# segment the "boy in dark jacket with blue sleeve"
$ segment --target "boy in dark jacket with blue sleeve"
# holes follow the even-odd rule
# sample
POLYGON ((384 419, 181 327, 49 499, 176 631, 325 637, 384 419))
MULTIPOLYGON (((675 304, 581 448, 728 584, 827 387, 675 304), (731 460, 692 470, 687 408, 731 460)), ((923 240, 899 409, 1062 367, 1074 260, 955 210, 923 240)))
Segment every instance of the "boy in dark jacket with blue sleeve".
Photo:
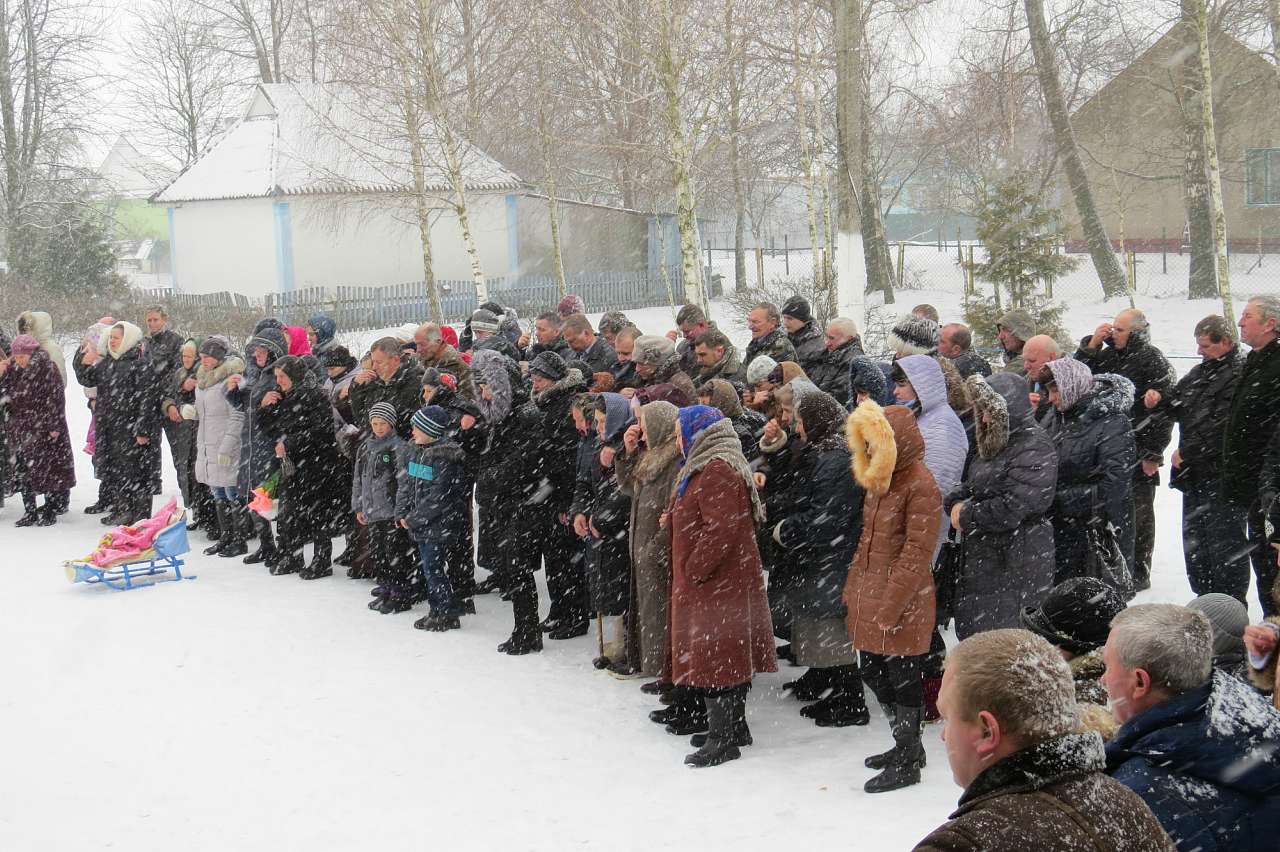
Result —
POLYGON ((459 629, 461 610, 446 572, 446 559, 451 546, 462 533, 470 511, 470 480, 465 469, 463 451, 447 434, 450 423, 449 414, 439 405, 427 405, 416 411, 411 420, 414 448, 408 453, 399 474, 400 479, 396 497, 396 515, 399 524, 416 542, 431 613, 414 623, 416 628, 437 632, 459 629))
POLYGON ((400 471, 407 463, 410 447, 396 433, 397 411, 391 403, 379 402, 371 405, 369 417, 371 436, 360 444, 355 459, 351 506, 359 524, 368 528, 370 554, 377 585, 369 608, 384 614, 404 612, 412 608, 412 585, 415 573, 416 549, 407 532, 397 522, 397 497, 400 486, 400 471))

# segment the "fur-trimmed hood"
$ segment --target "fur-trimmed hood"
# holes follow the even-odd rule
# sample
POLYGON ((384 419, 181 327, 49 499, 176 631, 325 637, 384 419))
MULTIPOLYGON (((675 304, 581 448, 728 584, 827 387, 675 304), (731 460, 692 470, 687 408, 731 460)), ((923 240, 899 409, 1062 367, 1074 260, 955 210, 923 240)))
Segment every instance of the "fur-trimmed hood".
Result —
POLYGON ((974 411, 975 439, 979 455, 983 460, 990 460, 1000 453, 1008 444, 1009 432, 1009 413, 1006 401, 982 376, 975 374, 966 379, 965 385, 970 405, 974 411))
POLYGON ((553 385, 533 394, 533 402, 540 408, 545 408, 553 403, 558 399, 572 393, 584 392, 588 388, 581 371, 576 368, 569 368, 564 377, 556 381, 553 385))
POLYGON ((206 389, 220 383, 234 374, 243 374, 245 367, 245 362, 238 355, 230 354, 211 370, 202 365, 198 366, 196 372, 197 388, 206 389))
POLYGON ((913 414, 902 405, 883 408, 871 400, 866 400, 856 408, 846 421, 846 441, 852 456, 852 469, 856 482, 870 493, 881 497, 888 492, 894 473, 923 459, 924 443, 913 414))
POLYGON ((1093 376, 1093 393, 1089 408, 1091 414, 1099 418, 1113 414, 1118 414, 1127 417, 1134 404, 1135 388, 1132 382, 1127 378, 1118 374, 1104 373, 1093 376))

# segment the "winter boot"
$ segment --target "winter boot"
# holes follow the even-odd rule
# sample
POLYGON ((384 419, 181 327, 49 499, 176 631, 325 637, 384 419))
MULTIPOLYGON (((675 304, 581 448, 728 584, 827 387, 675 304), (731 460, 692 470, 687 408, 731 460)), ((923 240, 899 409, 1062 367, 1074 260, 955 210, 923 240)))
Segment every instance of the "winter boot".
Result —
MULTIPOLYGON (((733 732, 731 743, 739 748, 753 744, 753 739, 746 721, 745 708, 745 692, 744 699, 736 704, 733 732)), ((698 750, 706 745, 709 740, 709 734, 696 734, 690 738, 690 745, 698 750)))
POLYGON ((218 539, 223 549, 218 553, 222 557, 230 557, 241 556, 247 553, 246 540, 250 532, 246 527, 248 520, 244 516, 248 509, 239 503, 225 502, 224 523, 225 533, 218 539))
POLYGON ((819 727, 839 727, 867 725, 871 718, 864 699, 862 682, 856 665, 833 667, 831 676, 834 687, 832 695, 812 706, 825 705, 810 715, 819 727))
POLYGON ((56 523, 58 513, 58 505, 55 500, 51 500, 51 495, 47 495, 45 503, 37 512, 37 516, 36 525, 41 527, 50 526, 56 523))
POLYGON ((866 782, 863 789, 869 793, 884 792, 903 788, 920 782, 920 771, 925 762, 924 750, 921 738, 924 710, 923 706, 909 707, 899 705, 893 724, 894 749, 889 752, 885 767, 881 773, 866 782))
POLYGON ((70 497, 70 490, 62 490, 47 496, 46 503, 55 515, 63 515, 69 513, 70 497))
POLYGON ((502 591, 503 586, 499 572, 495 570, 487 577, 483 580, 477 583, 474 590, 474 594, 479 595, 485 595, 502 591))
POLYGON ((393 593, 378 599, 369 607, 382 614, 396 614, 410 611, 413 605, 405 596, 393 593))
POLYGON ((358 540, 358 531, 354 529, 350 529, 344 536, 344 549, 334 560, 334 564, 344 567, 352 567, 355 563, 355 558, 359 547, 358 540))
POLYGON ((645 694, 654 695, 661 695, 669 692, 674 688, 673 684, 659 680, 653 680, 645 683, 640 686, 640 691, 645 694))
POLYGON ((705 689, 686 688, 680 701, 670 707, 674 712, 665 729, 667 733, 677 736, 686 736, 707 731, 710 723, 705 689))
POLYGON ((811 667, 796 680, 787 682, 782 685, 783 691, 790 691, 793 697, 800 701, 817 701, 828 689, 832 688, 831 669, 825 668, 811 667))
POLYGON ((415 628, 431 632, 445 632, 450 630, 459 629, 461 625, 459 617, 455 615, 445 615, 432 613, 416 621, 414 625, 415 628))
POLYGON ((235 537, 230 532, 231 528, 228 509, 229 505, 227 501, 217 500, 215 505, 218 527, 223 530, 229 531, 224 535, 220 536, 213 544, 203 550, 204 555, 210 556, 215 555, 222 555, 225 549, 231 544, 235 537))
POLYGON ((284 575, 298 573, 304 569, 304 561, 302 553, 300 551, 278 554, 274 565, 269 568, 270 573, 274 575, 284 575))
POLYGON ((271 531, 270 522, 255 513, 252 521, 257 531, 259 544, 258 548, 243 559, 244 564, 253 564, 264 563, 269 569, 273 568, 280 557, 271 531))
POLYGON ((511 589, 511 595, 514 623, 514 628, 511 637, 496 648, 499 652, 511 655, 522 655, 534 652, 540 652, 543 648, 542 632, 539 628, 537 594, 536 587, 530 582, 511 589))
POLYGON ((734 742, 738 733, 737 727, 740 716, 744 718, 745 714, 739 712, 739 705, 745 705, 747 683, 725 689, 706 690, 705 700, 709 727, 706 740, 699 749, 685 758, 685 765, 697 768, 716 766, 741 756, 738 745, 734 742))
POLYGON ((299 575, 302 580, 312 580, 332 576, 332 543, 330 539, 324 538, 315 541, 313 547, 313 558, 306 568, 299 575))
POLYGON ((554 640, 566 640, 586 635, 589 629, 589 617, 584 613, 574 613, 560 620, 558 624, 547 632, 547 638, 554 640))
POLYGON ((15 527, 28 527, 36 525, 40 518, 40 514, 36 504, 36 496, 34 493, 22 492, 22 500, 24 508, 24 514, 19 520, 15 522, 15 527))

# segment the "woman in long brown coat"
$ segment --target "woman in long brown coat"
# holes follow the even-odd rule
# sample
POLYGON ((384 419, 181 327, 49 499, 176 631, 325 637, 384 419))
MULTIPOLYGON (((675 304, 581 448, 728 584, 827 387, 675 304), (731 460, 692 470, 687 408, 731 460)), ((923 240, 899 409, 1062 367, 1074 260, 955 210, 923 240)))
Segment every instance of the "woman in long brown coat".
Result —
MULTIPOLYGON (((622 490, 632 498, 629 543, 632 569, 628 621, 628 662, 646 676, 657 677, 661 674, 666 644, 671 571, 670 557, 671 543, 669 531, 660 527, 661 516, 667 510, 680 468, 680 451, 675 438, 678 409, 669 402, 657 401, 640 407, 639 422, 628 429, 623 438, 624 449, 614 463, 622 490)), ((644 685, 647 692, 659 692, 662 683, 644 685)))
POLYGON ((700 689, 706 700, 709 731, 700 748, 684 760, 690 767, 713 766, 739 757, 738 744, 751 742, 745 720, 745 698, 753 673, 776 671, 776 657, 760 559, 756 544, 755 523, 764 521, 764 512, 739 441, 730 421, 717 410, 704 405, 680 409, 677 439, 685 458, 669 519, 672 536, 672 583, 670 607, 670 649, 667 665, 673 684, 700 689))
POLYGON ((941 519, 941 494, 924 461, 924 441, 912 413, 902 406, 883 408, 868 399, 849 416, 846 428, 855 479, 865 490, 862 532, 844 590, 850 638, 861 653, 863 675, 891 719, 895 746, 888 752, 867 758, 867 767, 884 770, 863 787, 868 792, 882 792, 918 783, 925 753, 920 739, 924 705, 921 663, 928 652, 935 619, 935 601, 931 565, 941 519))

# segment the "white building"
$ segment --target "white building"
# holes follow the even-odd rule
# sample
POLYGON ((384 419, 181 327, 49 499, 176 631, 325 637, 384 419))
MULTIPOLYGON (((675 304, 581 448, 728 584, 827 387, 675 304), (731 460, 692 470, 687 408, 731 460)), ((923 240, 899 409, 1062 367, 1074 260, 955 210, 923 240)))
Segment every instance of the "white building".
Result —
MULTIPOLYGON (((341 90, 280 84, 259 84, 244 117, 210 150, 152 197, 152 203, 167 208, 174 288, 183 293, 234 291, 251 297, 312 286, 395 284, 423 279, 422 249, 414 210, 409 153, 388 130, 380 134, 360 111, 365 106, 341 90)), ((469 221, 485 275, 505 275, 516 271, 518 246, 511 237, 516 231, 521 180, 492 159, 462 141, 462 168, 468 195, 469 221)), ((436 278, 470 280, 471 270, 456 217, 447 203, 452 191, 442 169, 431 164, 427 170, 428 190, 437 213, 430 233, 436 278)), ((438 143, 427 157, 440 163, 438 143)))

